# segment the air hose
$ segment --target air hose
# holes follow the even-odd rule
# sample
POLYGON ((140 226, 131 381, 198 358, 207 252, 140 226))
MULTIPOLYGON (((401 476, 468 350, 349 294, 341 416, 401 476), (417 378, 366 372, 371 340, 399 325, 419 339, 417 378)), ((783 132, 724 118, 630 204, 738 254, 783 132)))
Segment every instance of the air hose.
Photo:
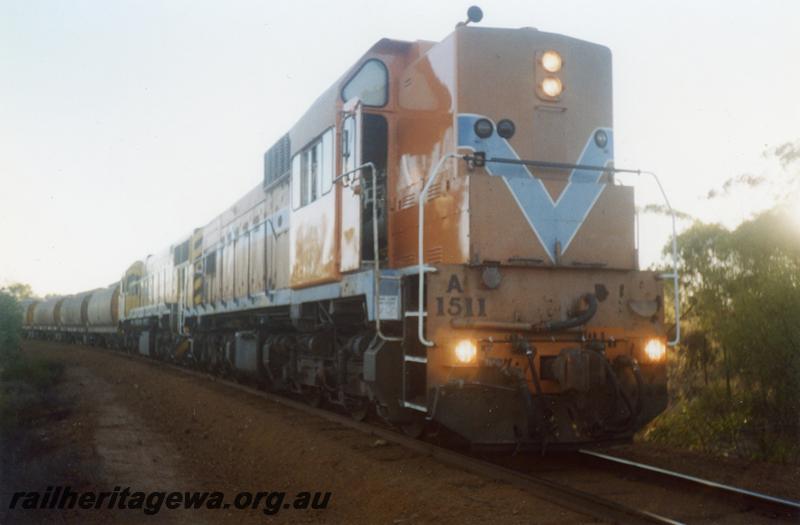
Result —
POLYGON ((635 403, 631 400, 630 396, 625 392, 620 383, 617 373, 609 361, 603 359, 607 373, 613 383, 615 391, 615 398, 614 411, 616 411, 616 401, 621 398, 626 406, 627 416, 623 421, 617 421, 603 424, 605 431, 615 433, 628 431, 635 423, 642 409, 643 403, 642 397, 643 381, 638 363, 634 359, 629 356, 622 355, 615 358, 615 363, 624 367, 630 368, 634 376, 636 383, 636 398, 635 403))
MULTIPOLYGON (((546 430, 546 407, 542 389, 534 362, 534 358, 536 354, 536 349, 531 346, 529 342, 520 339, 516 343, 516 350, 526 356, 528 362, 532 380, 536 394, 535 402, 539 411, 535 411, 533 406, 534 400, 528 387, 526 382, 522 380, 521 389, 525 400, 528 418, 528 429, 530 434, 536 428, 542 435, 546 430), (538 424, 534 420, 534 413, 538 420, 538 424)), ((543 436, 543 448, 545 445, 547 436, 543 436)))
POLYGON ((570 318, 559 321, 548 321, 543 323, 538 327, 538 331, 551 332, 561 331, 577 327, 585 324, 593 318, 597 311, 598 301, 595 295, 591 293, 585 293, 581 299, 587 303, 587 309, 570 318))

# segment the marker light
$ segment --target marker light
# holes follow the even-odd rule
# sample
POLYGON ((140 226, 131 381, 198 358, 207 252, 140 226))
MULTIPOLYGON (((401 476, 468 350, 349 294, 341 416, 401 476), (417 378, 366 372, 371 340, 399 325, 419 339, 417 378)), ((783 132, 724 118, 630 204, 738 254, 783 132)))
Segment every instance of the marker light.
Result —
POLYGON ((461 340, 456 346, 454 351, 457 358, 461 363, 469 363, 474 360, 477 353, 477 349, 475 344, 469 340, 461 340))
POLYGON ((541 59, 542 67, 547 71, 551 73, 555 73, 561 70, 563 62, 560 54, 555 51, 550 50, 543 53, 541 59))
POLYGON ((560 96, 563 90, 563 87, 561 82, 558 78, 554 77, 547 77, 542 81, 541 88, 543 93, 547 96, 553 98, 560 96))
POLYGON ((661 339, 650 339, 647 343, 645 347, 645 351, 650 361, 657 362, 655 361, 660 361, 664 358, 666 351, 666 347, 664 343, 661 339))
POLYGON ((484 139, 489 137, 494 131, 494 127, 491 121, 485 118, 480 118, 475 122, 474 126, 474 130, 477 136, 484 139))
POLYGON ((608 137, 607 133, 603 130, 597 130, 594 135, 594 140, 596 144, 599 148, 603 149, 607 146, 608 142, 608 137))
POLYGON ((513 122, 509 119, 501 119, 497 124, 497 132, 502 138, 509 139, 514 135, 515 131, 515 126, 513 122))

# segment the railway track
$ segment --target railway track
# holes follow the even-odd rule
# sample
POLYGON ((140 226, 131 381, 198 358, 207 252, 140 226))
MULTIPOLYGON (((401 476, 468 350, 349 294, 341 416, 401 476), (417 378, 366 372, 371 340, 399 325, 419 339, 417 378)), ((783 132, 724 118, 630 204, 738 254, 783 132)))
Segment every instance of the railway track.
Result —
POLYGON ((646 477, 656 481, 684 487, 688 490, 696 490, 708 493, 716 493, 725 497, 740 501, 745 505, 750 506, 760 511, 765 515, 778 518, 795 519, 800 518, 800 502, 740 488, 662 468, 637 462, 592 450, 580 449, 579 453, 598 461, 635 475, 646 477))
MULTIPOLYGON (((213 378, 218 384, 310 414, 434 458, 445 464, 479 475, 505 482, 531 492, 536 497, 602 521, 616 523, 642 523, 673 524, 695 522, 732 522, 751 523, 761 518, 773 520, 794 520, 800 517, 800 502, 759 493, 631 461, 592 450, 581 450, 566 461, 567 466, 562 469, 563 453, 554 461, 545 461, 539 455, 526 455, 527 461, 521 461, 522 456, 477 456, 457 451, 426 441, 410 438, 391 428, 357 421, 346 415, 309 405, 294 399, 262 390, 246 384, 175 364, 158 361, 119 351, 112 351, 115 355, 161 368, 165 366, 182 374, 205 379, 213 378), (669 491, 673 505, 652 505, 630 502, 631 498, 619 497, 586 487, 586 483, 575 483, 571 478, 578 473, 585 478, 593 474, 610 479, 620 476, 637 478, 636 489, 645 493, 650 490, 669 491), (727 511, 710 508, 703 515, 686 511, 686 497, 690 494, 696 497, 701 492, 703 498, 716 501, 718 507, 729 507, 727 511), (546 468, 538 468, 542 462, 546 468)), ((636 500, 654 502, 645 494, 641 494, 636 500)), ((84 347, 94 351, 98 348, 84 347)))

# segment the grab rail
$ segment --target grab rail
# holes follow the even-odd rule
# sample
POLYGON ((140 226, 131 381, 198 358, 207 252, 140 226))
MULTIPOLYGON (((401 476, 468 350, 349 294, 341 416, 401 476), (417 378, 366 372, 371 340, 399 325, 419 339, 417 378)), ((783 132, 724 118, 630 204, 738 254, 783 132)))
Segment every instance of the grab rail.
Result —
POLYGON ((449 153, 441 158, 431 171, 418 198, 418 205, 419 209, 418 218, 418 275, 419 281, 418 286, 418 310, 419 314, 418 321, 418 338, 421 344, 427 347, 433 347, 434 343, 426 339, 424 335, 423 310, 424 300, 424 275, 425 271, 424 258, 424 234, 425 200, 430 187, 437 177, 444 162, 452 158, 462 158, 467 159, 464 155, 456 153, 449 153))
MULTIPOLYGON (((380 275, 378 224, 377 217, 377 178, 375 165, 371 162, 366 162, 355 168, 341 174, 334 178, 332 182, 335 184, 344 178, 362 171, 369 168, 371 174, 373 203, 372 208, 373 248, 373 263, 374 267, 373 284, 373 307, 375 318, 376 334, 385 341, 401 341, 402 337, 393 337, 384 335, 381 330, 379 301, 380 275)), ((359 173, 358 178, 362 177, 359 173)))
POLYGON ((673 340, 668 342, 669 346, 674 347, 679 344, 681 335, 680 326, 680 317, 681 313, 680 304, 680 292, 678 266, 677 235, 676 230, 676 216, 660 181, 655 172, 645 171, 641 171, 640 174, 645 174, 650 175, 655 179, 666 205, 670 213, 672 230, 671 247, 673 263, 673 269, 672 273, 662 274, 662 278, 670 278, 673 280, 674 292, 674 308, 676 328, 675 337, 673 340))

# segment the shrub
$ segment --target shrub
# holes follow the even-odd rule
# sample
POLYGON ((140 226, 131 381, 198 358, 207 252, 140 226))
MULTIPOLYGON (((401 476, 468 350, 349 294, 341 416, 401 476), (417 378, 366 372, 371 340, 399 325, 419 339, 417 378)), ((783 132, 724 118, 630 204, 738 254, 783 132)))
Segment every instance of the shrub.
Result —
POLYGON ((13 296, 4 292, 0 291, 0 361, 4 360, 19 351, 21 329, 22 325, 22 312, 19 304, 13 296))

